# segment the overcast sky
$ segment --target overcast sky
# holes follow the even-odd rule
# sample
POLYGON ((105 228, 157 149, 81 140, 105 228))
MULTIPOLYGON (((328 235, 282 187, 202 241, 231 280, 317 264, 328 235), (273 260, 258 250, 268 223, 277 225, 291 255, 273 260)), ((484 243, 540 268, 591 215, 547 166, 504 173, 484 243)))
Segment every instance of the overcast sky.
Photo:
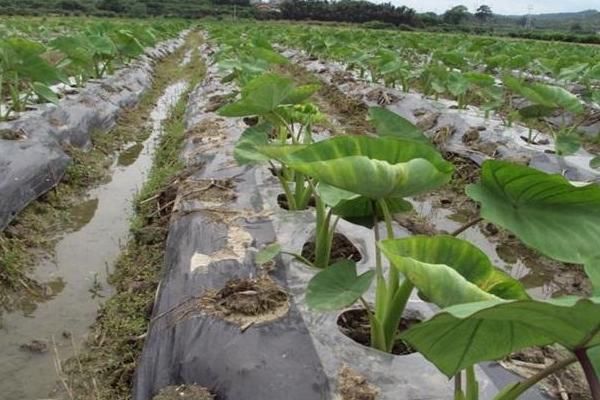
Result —
POLYGON ((528 5, 531 5, 534 14, 543 13, 563 12, 580 11, 590 9, 600 9, 600 0, 466 0, 462 1, 458 0, 373 0, 376 2, 385 2, 390 1, 396 5, 404 5, 413 8, 419 12, 433 11, 439 14, 456 5, 462 4, 468 7, 471 12, 476 5, 486 4, 489 5, 494 13, 505 14, 527 14, 528 5))

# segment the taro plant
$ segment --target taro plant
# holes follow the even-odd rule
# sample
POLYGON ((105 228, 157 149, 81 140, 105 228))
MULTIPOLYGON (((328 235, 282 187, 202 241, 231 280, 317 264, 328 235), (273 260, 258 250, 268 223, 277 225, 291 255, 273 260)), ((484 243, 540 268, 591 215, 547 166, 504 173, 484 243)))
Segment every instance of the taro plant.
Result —
POLYGON ((256 36, 242 45, 239 36, 232 37, 227 35, 227 40, 222 40, 221 50, 214 56, 220 68, 228 72, 223 81, 227 82, 235 79, 239 85, 243 86, 253 79, 268 71, 274 65, 283 65, 288 63, 287 59, 273 49, 270 43, 260 36, 256 36))
MULTIPOLYGON (((335 230, 339 219, 343 218, 364 224, 370 219, 366 224, 370 226, 375 215, 380 219, 384 217, 382 209, 368 198, 361 195, 337 188, 323 182, 319 182, 313 177, 309 182, 313 190, 313 196, 315 200, 316 218, 315 251, 315 258, 312 262, 296 254, 282 251, 279 245, 266 249, 267 253, 276 254, 280 252, 291 255, 307 265, 322 269, 330 266, 330 257, 335 230)), ((370 121, 375 127, 379 137, 398 137, 425 145, 429 145, 429 141, 418 128, 408 121, 392 112, 380 107, 372 107, 369 111, 370 121)), ((266 132, 260 133, 256 130, 248 130, 246 139, 239 142, 236 148, 236 157, 240 158, 242 163, 244 157, 252 157, 258 160, 263 160, 267 158, 278 158, 281 162, 286 163, 281 154, 287 154, 306 147, 299 145, 293 147, 287 146, 268 146, 266 132)), ((389 209, 393 212, 410 211, 411 205, 399 197, 398 199, 388 199, 389 209)))
POLYGON ((496 400, 514 400, 542 379, 577 361, 581 364, 594 399, 600 399, 600 250, 596 244, 600 233, 600 188, 594 184, 582 187, 573 186, 561 175, 551 175, 526 167, 499 161, 488 161, 483 164, 481 182, 467 188, 468 195, 481 204, 482 217, 512 232, 527 245, 554 259, 569 263, 583 264, 593 287, 592 297, 568 296, 546 300, 529 299, 516 284, 482 272, 489 264, 487 257, 468 242, 456 240, 454 252, 449 251, 448 237, 418 237, 400 240, 381 241, 379 245, 398 270, 428 299, 444 309, 429 320, 414 326, 400 335, 449 377, 457 376, 456 399, 478 399, 478 393, 473 367, 478 362, 499 359, 526 347, 559 344, 571 352, 572 356, 547 367, 527 380, 508 386, 497 395, 496 400), (476 282, 459 272, 463 264, 469 266, 469 274, 480 275, 476 282), (461 387, 461 372, 467 368, 467 394, 461 387))
MULTIPOLYGON (((413 236, 406 238, 379 241, 378 245, 394 267, 419 290, 421 297, 441 307, 477 300, 485 301, 492 300, 525 300, 530 299, 521 283, 498 268, 494 267, 486 255, 480 249, 468 242, 451 236, 441 235, 432 237, 424 236, 413 236), (454 284, 454 280, 464 282, 463 286, 454 284)), ((469 395, 477 389, 474 369, 472 365, 467 367, 467 398, 472 399, 469 395)), ((455 383, 461 382, 461 376, 458 372, 455 383)), ((407 337, 408 332, 400 332, 401 338, 407 337)), ((457 394, 461 390, 457 387, 457 394)), ((457 395, 456 400, 461 398, 457 395)))
MULTIPOLYGON (((532 104, 522 108, 518 111, 519 115, 525 120, 530 121, 541 120, 546 117, 550 116, 557 111, 562 111, 562 120, 556 130, 551 124, 547 124, 555 140, 555 148, 559 155, 568 155, 574 153, 579 149, 580 145, 579 137, 577 135, 577 128, 586 120, 583 118, 577 123, 568 123, 565 117, 565 112, 571 113, 574 117, 578 117, 584 115, 584 107, 580 100, 574 95, 561 87, 536 83, 530 84, 526 84, 511 76, 505 76, 503 79, 505 86, 511 91, 521 96, 532 104)), ((532 134, 532 130, 530 127, 528 138, 529 143, 533 143, 532 134)))
MULTIPOLYGON (((355 207, 368 205, 375 223, 374 238, 379 241, 379 228, 377 223, 381 215, 384 219, 388 238, 393 238, 392 213, 410 209, 410 205, 404 198, 433 190, 449 182, 454 166, 444 160, 432 146, 410 139, 401 138, 402 131, 395 137, 344 136, 333 138, 298 148, 294 146, 285 146, 275 150, 279 158, 291 169, 316 179, 321 184, 328 185, 331 189, 328 196, 321 196, 333 206, 339 206, 346 202, 354 202, 355 207)), ((309 284, 307 292, 308 305, 316 309, 329 310, 344 307, 362 299, 363 292, 368 288, 367 282, 376 277, 376 297, 374 309, 368 309, 371 326, 371 343, 374 348, 390 352, 396 340, 396 331, 413 286, 408 280, 402 280, 398 270, 391 268, 386 278, 384 274, 381 254, 378 250, 375 271, 357 277, 355 263, 345 262, 329 267, 315 275, 309 284)))
MULTIPOLYGON (((291 79, 272 73, 266 73, 250 81, 242 88, 241 97, 238 101, 221 107, 218 111, 220 115, 230 117, 259 117, 259 126, 248 130, 242 135, 236 147, 237 160, 240 164, 270 161, 268 157, 257 150, 257 145, 272 142, 283 144, 287 143, 288 139, 295 144, 312 142, 312 124, 322 117, 316 107, 309 104, 302 104, 318 89, 319 85, 311 85, 295 86, 291 79)), ((307 208, 311 197, 312 187, 303 174, 291 171, 283 162, 278 168, 271 162, 273 172, 279 180, 287 201, 287 205, 290 210, 301 210, 307 208)))
POLYGON ((36 95, 43 100, 51 102, 57 102, 59 97, 51 90, 50 85, 66 80, 57 68, 44 59, 43 55, 46 50, 44 46, 36 42, 21 38, 15 37, 0 41, 0 103, 4 112, 0 117, 5 120, 13 112, 24 111, 29 101, 36 95), (11 101, 6 104, 3 100, 6 95, 11 101))

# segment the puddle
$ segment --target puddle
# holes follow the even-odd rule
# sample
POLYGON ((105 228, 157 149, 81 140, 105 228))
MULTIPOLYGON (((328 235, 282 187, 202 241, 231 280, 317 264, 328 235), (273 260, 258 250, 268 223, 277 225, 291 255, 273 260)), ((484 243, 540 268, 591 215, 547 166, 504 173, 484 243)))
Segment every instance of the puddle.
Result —
POLYGON ((46 399, 56 385, 54 343, 62 361, 73 354, 73 342, 79 348, 96 316, 98 307, 111 293, 107 278, 127 238, 130 218, 132 214, 131 201, 144 182, 151 165, 155 144, 162 131, 162 124, 187 87, 187 82, 179 82, 167 87, 150 116, 152 130, 150 137, 134 151, 130 148, 123 151, 128 155, 118 157, 112 167, 112 179, 107 183, 90 191, 86 200, 72 209, 72 225, 68 233, 64 234, 57 244, 53 255, 42 260, 34 273, 36 279, 47 284, 48 290, 41 302, 31 299, 17 312, 5 314, 0 324, 0 397, 4 400, 27 400, 46 399), (35 351, 20 346, 36 343, 40 340, 46 347, 37 346, 35 351))

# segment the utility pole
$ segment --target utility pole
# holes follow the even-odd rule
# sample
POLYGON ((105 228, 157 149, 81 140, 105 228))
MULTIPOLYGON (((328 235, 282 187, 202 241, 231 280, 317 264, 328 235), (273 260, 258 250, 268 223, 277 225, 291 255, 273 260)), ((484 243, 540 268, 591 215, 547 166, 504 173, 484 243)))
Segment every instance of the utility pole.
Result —
POLYGON ((531 29, 533 28, 532 15, 533 10, 533 6, 531 5, 532 4, 528 5, 528 12, 526 20, 526 26, 525 24, 526 29, 531 29))
POLYGON ((233 6, 233 20, 236 21, 237 19, 237 6, 235 3, 233 6))

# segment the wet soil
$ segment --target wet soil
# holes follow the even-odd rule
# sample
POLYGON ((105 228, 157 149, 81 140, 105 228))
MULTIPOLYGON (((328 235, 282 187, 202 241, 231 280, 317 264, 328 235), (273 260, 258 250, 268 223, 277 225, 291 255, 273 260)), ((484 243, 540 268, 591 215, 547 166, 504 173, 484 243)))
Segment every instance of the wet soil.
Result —
MULTIPOLYGON (((367 347, 371 346, 371 337, 369 316, 366 310, 362 309, 352 309, 344 312, 339 316, 337 321, 339 329, 342 333, 356 342, 367 347)), ((400 332, 408 329, 412 326, 420 322, 424 319, 419 313, 411 310, 406 310, 398 326, 398 331, 400 332)), ((406 355, 416 352, 407 342, 400 340, 395 343, 391 353, 395 355, 406 355)))
MULTIPOLYGON (((330 261, 332 264, 339 261, 346 260, 351 260, 357 262, 362 261, 362 256, 360 252, 347 237, 339 233, 335 233, 333 238, 331 250, 330 261)), ((301 254, 303 257, 312 262, 315 262, 315 241, 310 241, 304 244, 301 254)))

